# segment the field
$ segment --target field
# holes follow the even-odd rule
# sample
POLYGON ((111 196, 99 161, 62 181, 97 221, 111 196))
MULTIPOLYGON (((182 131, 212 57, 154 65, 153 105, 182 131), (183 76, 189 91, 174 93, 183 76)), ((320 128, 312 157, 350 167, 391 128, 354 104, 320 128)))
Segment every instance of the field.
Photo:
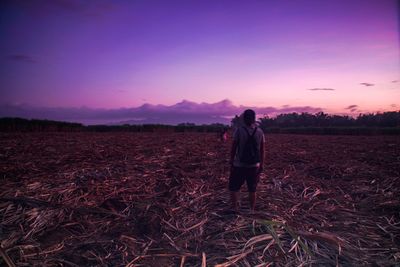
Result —
POLYGON ((361 266, 392 266, 400 264, 400 136, 323 136, 301 135, 267 135, 265 172, 258 187, 257 214, 249 214, 246 187, 242 189, 241 211, 239 215, 227 213, 229 202, 227 184, 230 141, 222 143, 215 134, 197 133, 17 133, 0 135, 0 228, 1 254, 0 265, 19 266, 215 266, 361 266))

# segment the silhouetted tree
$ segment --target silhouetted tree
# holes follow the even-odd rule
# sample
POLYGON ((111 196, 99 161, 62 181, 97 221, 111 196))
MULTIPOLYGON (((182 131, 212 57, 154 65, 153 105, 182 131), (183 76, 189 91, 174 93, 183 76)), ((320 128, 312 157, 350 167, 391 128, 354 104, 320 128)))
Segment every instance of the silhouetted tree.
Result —
MULTIPOLYGON (((383 130, 378 131, 354 129, 345 131, 344 128, 367 127, 367 128, 380 127, 400 127, 400 111, 395 112, 388 112, 372 114, 360 114, 356 119, 346 115, 343 116, 339 115, 331 115, 321 112, 315 114, 305 113, 295 113, 281 114, 273 118, 266 116, 259 119, 260 127, 266 132, 291 132, 288 130, 278 130, 281 129, 293 129, 292 132, 314 133, 323 134, 357 133, 362 131, 372 133, 383 133, 383 130), (305 129, 301 130, 293 130, 297 128, 308 128, 308 130, 305 129), (339 129, 332 129, 334 128, 341 128, 339 129)), ((398 132, 393 130, 384 130, 388 133, 393 133, 398 132)))

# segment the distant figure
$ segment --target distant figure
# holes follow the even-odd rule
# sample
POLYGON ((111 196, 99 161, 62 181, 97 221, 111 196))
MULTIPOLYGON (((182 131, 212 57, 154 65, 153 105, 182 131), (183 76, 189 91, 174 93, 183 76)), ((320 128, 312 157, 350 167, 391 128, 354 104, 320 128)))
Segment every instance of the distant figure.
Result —
POLYGON ((227 129, 225 128, 223 128, 221 132, 220 131, 220 135, 219 138, 221 142, 226 142, 227 140, 228 132, 227 134, 227 129))
POLYGON ((243 116, 244 125, 237 128, 233 136, 233 141, 231 151, 230 162, 231 170, 229 180, 229 187, 232 207, 237 213, 238 209, 238 205, 239 191, 244 182, 246 181, 249 194, 250 206, 251 212, 253 213, 255 209, 256 193, 256 189, 260 175, 263 170, 264 156, 264 134, 262 130, 255 125, 255 112, 250 109, 244 111, 243 116))

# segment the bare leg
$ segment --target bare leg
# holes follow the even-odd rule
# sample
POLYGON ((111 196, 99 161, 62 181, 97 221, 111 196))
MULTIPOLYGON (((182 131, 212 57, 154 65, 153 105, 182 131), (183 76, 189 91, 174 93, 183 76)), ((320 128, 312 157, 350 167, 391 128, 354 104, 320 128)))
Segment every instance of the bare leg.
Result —
POLYGON ((256 194, 255 192, 249 192, 249 196, 250 206, 251 212, 254 212, 255 210, 256 194))
POLYGON ((238 204, 239 192, 230 191, 231 200, 232 208, 233 209, 237 212, 238 212, 238 204))

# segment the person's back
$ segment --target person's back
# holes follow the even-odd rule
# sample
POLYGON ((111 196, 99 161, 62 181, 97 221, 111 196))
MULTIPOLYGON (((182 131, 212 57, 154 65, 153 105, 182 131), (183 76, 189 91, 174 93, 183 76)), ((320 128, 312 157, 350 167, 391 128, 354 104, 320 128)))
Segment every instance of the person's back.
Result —
POLYGON ((230 158, 231 171, 229 179, 229 189, 231 193, 231 199, 233 208, 237 211, 238 209, 238 193, 242 185, 246 181, 249 193, 250 205, 251 211, 253 212, 255 208, 256 190, 259 178, 259 176, 263 169, 264 157, 264 133, 255 124, 255 112, 252 110, 246 110, 243 114, 245 125, 237 128, 234 135, 231 152, 231 160, 230 158))
MULTIPOLYGON (((233 162, 233 166, 240 167, 259 167, 261 162, 256 162, 252 164, 247 162, 243 158, 243 154, 247 151, 244 151, 247 146, 246 145, 249 139, 249 138, 253 138, 256 146, 259 149, 264 139, 264 134, 262 130, 254 124, 249 126, 247 125, 237 128, 234 134, 234 140, 237 140, 238 144, 237 152, 233 162)), ((261 151, 258 150, 259 156, 261 151)))

